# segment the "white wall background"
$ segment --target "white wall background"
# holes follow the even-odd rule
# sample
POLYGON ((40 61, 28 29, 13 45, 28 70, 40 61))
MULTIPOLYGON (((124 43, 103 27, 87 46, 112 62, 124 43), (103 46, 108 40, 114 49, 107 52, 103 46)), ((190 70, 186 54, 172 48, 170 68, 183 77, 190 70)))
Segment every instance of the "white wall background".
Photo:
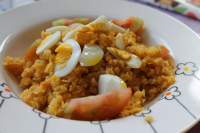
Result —
POLYGON ((11 8, 17 7, 23 5, 31 3, 37 0, 0 0, 0 11, 5 11, 11 8))

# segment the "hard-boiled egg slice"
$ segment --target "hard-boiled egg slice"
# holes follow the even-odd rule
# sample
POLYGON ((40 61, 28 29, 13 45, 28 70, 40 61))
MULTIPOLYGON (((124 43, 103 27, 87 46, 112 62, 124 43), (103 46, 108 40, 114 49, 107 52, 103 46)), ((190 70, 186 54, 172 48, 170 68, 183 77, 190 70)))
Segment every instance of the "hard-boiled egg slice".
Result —
POLYGON ((73 39, 76 33, 84 27, 84 25, 80 25, 78 26, 74 29, 70 31, 67 33, 66 34, 63 39, 63 41, 65 41, 69 39, 73 39))
POLYGON ((95 20, 88 24, 87 26, 92 27, 99 28, 101 30, 111 30, 117 32, 125 32, 125 29, 115 24, 110 21, 104 16, 101 16, 99 17, 95 20))
POLYGON ((115 39, 115 44, 117 48, 121 49, 125 49, 125 43, 124 45, 123 35, 120 33, 118 33, 115 39))
POLYGON ((105 16, 101 16, 97 18, 93 21, 87 25, 86 26, 95 30, 96 31, 108 31, 109 30, 107 25, 109 21, 108 20, 105 16))
POLYGON ((80 23, 85 25, 86 24, 90 23, 91 22, 91 18, 85 17, 80 17, 72 19, 74 20, 74 23, 80 23))
POLYGON ((130 18, 133 22, 133 23, 130 28, 132 31, 137 32, 143 29, 144 27, 144 21, 141 19, 137 17, 130 17, 130 18))
POLYGON ((113 31, 122 33, 125 32, 125 29, 115 24, 110 21, 109 21, 107 25, 110 30, 114 30, 113 31))
POLYGON ((58 43, 61 38, 61 32, 59 31, 56 32, 48 36, 43 40, 38 48, 37 47, 36 54, 40 54, 45 50, 50 48, 56 44, 58 43))
POLYGON ((112 47, 107 47, 108 52, 110 53, 117 58, 124 60, 129 67, 132 68, 140 68, 141 64, 142 66, 142 61, 139 57, 124 50, 119 49, 112 47))
POLYGON ((65 43, 60 43, 60 44, 55 50, 56 54, 57 53, 55 57, 55 64, 59 65, 64 67, 65 66, 67 62, 65 61, 69 59, 72 53, 72 48, 69 44, 65 43))
POLYGON ((51 35, 52 33, 44 31, 42 31, 41 34, 41 39, 43 40, 47 37, 51 35))
POLYGON ((79 62, 80 60, 80 65, 83 66, 93 66, 99 63, 103 57, 104 53, 102 49, 102 48, 97 45, 85 45, 81 54, 80 58, 79 62))
POLYGON ((106 17, 102 15, 103 16, 100 16, 96 19, 87 25, 88 26, 92 26, 100 23, 105 24, 109 22, 107 18, 106 17))
POLYGON ((142 63, 141 59, 137 56, 133 54, 131 54, 131 58, 127 63, 128 66, 132 68, 140 68, 142 64, 142 63))
POLYGON ((45 32, 54 33, 58 31, 62 31, 60 32, 65 31, 69 31, 71 29, 69 27, 65 26, 54 26, 52 27, 51 27, 45 30, 47 31, 45 32))
POLYGON ((55 76, 59 77, 63 77, 67 75, 75 68, 77 64, 81 53, 81 49, 79 44, 78 43, 78 42, 73 39, 69 39, 67 40, 63 43, 69 45, 72 49, 71 55, 69 59, 65 61, 67 62, 64 65, 64 66, 61 64, 56 64, 55 71, 55 76))
POLYGON ((77 28, 78 27, 83 27, 84 25, 80 23, 74 23, 70 25, 69 26, 70 30, 73 30, 77 28))
POLYGON ((127 88, 127 86, 125 82, 119 77, 115 75, 107 74, 102 74, 104 75, 100 75, 98 84, 99 94, 103 94, 111 91, 114 89, 122 89, 127 88))
POLYGON ((63 18, 55 20, 52 22, 53 27, 54 26, 64 26, 62 25, 67 26, 71 24, 74 23, 74 20, 72 19, 63 18))

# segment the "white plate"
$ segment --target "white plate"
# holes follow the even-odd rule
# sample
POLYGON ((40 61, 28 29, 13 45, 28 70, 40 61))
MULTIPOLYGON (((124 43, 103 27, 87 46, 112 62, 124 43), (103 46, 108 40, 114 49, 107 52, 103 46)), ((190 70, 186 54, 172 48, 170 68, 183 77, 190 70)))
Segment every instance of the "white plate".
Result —
POLYGON ((16 85, 7 75, 1 64, 0 69, 1 73, 0 78, 2 82, 0 90, 0 133, 62 133, 66 132, 75 133, 83 132, 92 133, 96 132, 103 133, 157 133, 169 133, 180 132, 189 128, 199 120, 200 116, 200 95, 200 74, 199 70, 200 62, 200 38, 193 31, 183 24, 176 20, 158 11, 145 6, 123 1, 111 0, 45 0, 34 4, 11 11, 0 16, 0 42, 3 42, 0 49, 1 51, 0 62, 2 65, 4 56, 8 54, 12 56, 21 56, 25 49, 36 36, 38 33, 37 31, 45 28, 45 25, 34 30, 34 28, 30 31, 21 33, 26 29, 35 25, 40 24, 46 21, 65 16, 94 16, 105 15, 114 18, 123 18, 129 16, 139 16, 144 20, 147 30, 147 34, 150 38, 150 40, 159 43, 165 43, 171 50, 171 54, 173 54, 177 65, 176 69, 177 82, 173 85, 165 92, 146 110, 137 115, 115 120, 107 121, 101 121, 87 122, 61 119, 50 116, 33 109, 22 102, 11 92, 8 91, 8 87, 3 83, 6 82, 16 94, 20 91, 16 85), (144 117, 149 114, 154 117, 155 121, 150 124, 144 121, 144 117), (14 33, 18 33, 17 36, 14 35, 10 35, 14 33))

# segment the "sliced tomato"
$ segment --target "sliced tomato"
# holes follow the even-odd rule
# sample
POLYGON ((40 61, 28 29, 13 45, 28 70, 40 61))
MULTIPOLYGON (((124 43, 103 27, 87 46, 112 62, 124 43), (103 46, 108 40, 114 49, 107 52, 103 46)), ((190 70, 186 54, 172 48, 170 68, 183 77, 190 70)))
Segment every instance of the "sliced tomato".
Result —
POLYGON ((110 92, 103 94, 95 96, 91 96, 87 97, 79 98, 72 99, 69 103, 66 109, 65 114, 70 114, 69 118, 79 120, 101 120, 110 119, 114 117, 121 112, 131 99, 132 94, 132 90, 129 88, 125 88, 127 89, 122 89, 114 90, 110 92))
POLYGON ((169 57, 169 51, 166 47, 162 46, 164 47, 160 47, 162 48, 161 51, 161 56, 163 59, 167 59, 165 58, 169 57))
POLYGON ((116 19, 112 20, 113 23, 118 25, 124 28, 130 28, 132 26, 133 22, 131 18, 126 18, 128 19, 116 19))

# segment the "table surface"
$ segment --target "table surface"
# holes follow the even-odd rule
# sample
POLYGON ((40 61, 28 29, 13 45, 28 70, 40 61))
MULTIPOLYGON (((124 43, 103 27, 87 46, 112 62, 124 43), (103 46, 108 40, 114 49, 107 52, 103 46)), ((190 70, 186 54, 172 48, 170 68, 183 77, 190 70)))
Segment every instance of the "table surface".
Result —
MULTIPOLYGON (((145 5, 147 5, 157 9, 165 13, 169 14, 169 15, 174 17, 181 21, 187 25, 191 28, 196 32, 199 34, 200 34, 200 22, 199 20, 195 20, 180 14, 170 11, 169 11, 165 9, 158 8, 158 7, 147 4, 145 5)), ((128 0, 131 1, 136 2, 141 4, 145 4, 146 3, 138 2, 138 0, 128 0)))
MULTIPOLYGON (((176 18, 184 23, 194 30, 194 31, 200 35, 200 21, 195 20, 184 16, 170 11, 164 10, 166 9, 161 9, 154 6, 151 6, 155 8, 156 8, 161 11, 166 13, 176 18)), ((38 1, 36 0, 0 0, 0 12, 2 11, 6 11, 7 9, 19 6, 26 4, 31 3, 34 1, 38 1)), ((200 123, 197 124, 197 125, 193 127, 190 131, 187 132, 189 133, 200 133, 200 123)), ((131 1, 136 2, 136 1, 136 0, 128 0, 131 1)), ((144 4, 145 3, 141 3, 139 2, 140 4, 144 4)), ((147 5, 150 6, 152 5, 147 5)), ((138 0, 137 1, 138 3, 138 1, 138 0)))

